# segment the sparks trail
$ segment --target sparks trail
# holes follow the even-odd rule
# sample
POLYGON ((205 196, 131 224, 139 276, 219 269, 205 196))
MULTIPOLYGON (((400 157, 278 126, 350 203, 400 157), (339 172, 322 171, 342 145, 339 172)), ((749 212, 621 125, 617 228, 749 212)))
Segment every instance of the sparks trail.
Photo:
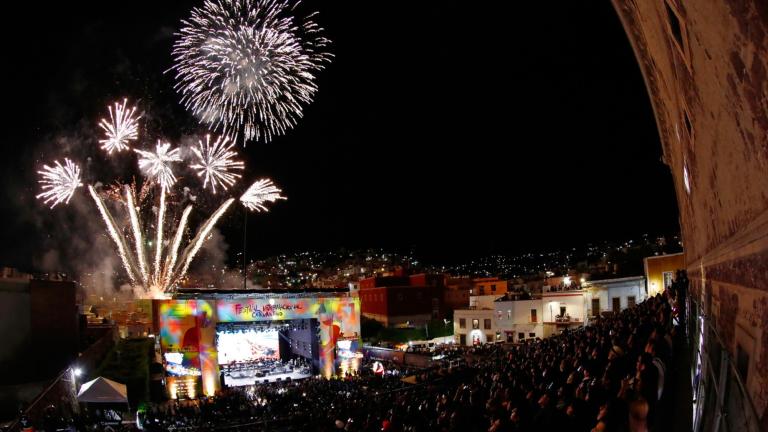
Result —
POLYGON ((38 182, 42 185, 43 192, 35 196, 39 199, 42 198, 46 204, 50 204, 52 209, 58 204, 63 202, 67 205, 78 187, 82 186, 80 179, 80 167, 70 160, 65 158, 64 166, 57 161, 54 161, 55 167, 44 165, 42 170, 37 172, 42 176, 38 182))
POLYGON ((244 170, 244 162, 234 160, 236 152, 232 150, 235 143, 228 143, 227 137, 221 137, 217 139, 211 144, 210 135, 207 135, 205 141, 199 140, 199 146, 191 148, 198 160, 197 163, 190 165, 190 168, 198 170, 198 177, 204 177, 203 189, 210 185, 212 191, 215 195, 217 186, 225 190, 242 176, 236 173, 231 172, 231 170, 244 170))
POLYGON ((171 167, 171 162, 181 162, 180 149, 170 149, 171 144, 158 141, 155 152, 146 151, 135 149, 134 151, 140 155, 139 164, 139 168, 150 178, 158 182, 161 188, 166 190, 176 183, 176 178, 171 167))
POLYGON ((241 197, 240 200, 243 205, 250 210, 260 212, 268 210, 264 203, 270 202, 274 203, 278 200, 287 199, 279 194, 283 191, 273 184, 272 179, 260 179, 251 186, 246 191, 241 197))
POLYGON ((138 139, 138 121, 141 116, 135 116, 136 107, 126 108, 127 103, 127 99, 124 99, 122 104, 114 103, 114 111, 112 106, 108 107, 109 111, 109 121, 105 118, 100 121, 99 126, 106 132, 106 138, 98 141, 102 144, 101 148, 111 155, 113 151, 120 152, 129 148, 129 142, 138 139))
MULTIPOLYGON (((187 205, 179 219, 172 241, 166 246, 164 237, 168 203, 168 197, 173 195, 173 187, 178 183, 172 164, 182 161, 180 148, 171 148, 170 143, 158 140, 155 151, 133 149, 139 155, 138 166, 147 178, 137 198, 136 187, 128 186, 111 187, 102 194, 92 185, 88 185, 88 192, 105 224, 107 233, 115 245, 119 258, 132 285, 143 287, 145 295, 157 297, 166 295, 175 290, 179 281, 185 277, 190 265, 218 222, 236 199, 230 196, 201 224, 196 234, 179 253, 187 231, 192 205, 187 205), (156 188, 159 194, 159 200, 154 236, 147 232, 149 226, 142 221, 141 206, 150 188, 156 188), (117 217, 105 202, 104 197, 118 203, 118 208, 126 213, 128 217, 117 217), (156 239, 154 244, 146 241, 144 236, 156 239), (154 259, 151 266, 148 257, 152 256, 154 251, 154 259), (125 236, 129 232, 133 241, 125 236)), ((199 140, 199 148, 192 149, 200 163, 191 165, 190 169, 198 169, 199 178, 204 176, 203 189, 209 185, 214 193, 217 186, 224 190, 242 176, 229 170, 244 170, 244 163, 235 160, 236 153, 226 138, 220 137, 212 142, 209 135, 204 142, 199 140)), ((68 203, 80 184, 80 167, 66 158, 63 165, 56 161, 53 167, 45 165, 39 173, 43 192, 36 196, 53 207, 62 202, 68 203)), ((265 203, 283 199, 278 188, 267 178, 256 182, 240 200, 250 210, 266 211, 265 203)))
POLYGON ((190 18, 183 21, 173 48, 176 83, 175 88, 180 95, 182 104, 205 124, 229 138, 234 142, 241 136, 244 142, 252 139, 268 141, 292 128, 303 115, 303 108, 312 101, 317 88, 315 76, 333 56, 326 51, 330 41, 322 35, 324 30, 312 20, 315 14, 309 15, 301 22, 289 13, 299 4, 292 0, 206 0, 202 7, 193 9, 190 18))

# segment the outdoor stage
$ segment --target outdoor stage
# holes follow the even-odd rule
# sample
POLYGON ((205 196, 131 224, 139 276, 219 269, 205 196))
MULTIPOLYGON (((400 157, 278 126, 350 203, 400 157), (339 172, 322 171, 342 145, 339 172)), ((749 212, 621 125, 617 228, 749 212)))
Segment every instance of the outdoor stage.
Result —
POLYGON ((193 398, 201 394, 212 395, 223 386, 240 386, 260 383, 302 379, 316 375, 331 376, 357 370, 362 355, 360 351, 360 315, 359 298, 350 296, 348 291, 325 291, 279 292, 203 289, 193 290, 183 289, 171 300, 153 300, 155 334, 159 335, 168 392, 172 398, 193 398))
POLYGON ((294 381, 309 378, 313 375, 308 372, 303 372, 298 371, 294 372, 269 375, 263 377, 255 377, 248 375, 242 376, 224 376, 224 385, 228 387, 246 386, 264 383, 287 381, 294 381))

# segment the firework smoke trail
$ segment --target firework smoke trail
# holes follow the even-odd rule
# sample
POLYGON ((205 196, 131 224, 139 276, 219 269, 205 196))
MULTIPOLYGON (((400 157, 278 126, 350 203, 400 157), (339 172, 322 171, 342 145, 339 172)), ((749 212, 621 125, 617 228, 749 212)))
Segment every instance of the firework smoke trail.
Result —
POLYGON ((173 162, 181 162, 180 150, 178 148, 170 150, 170 143, 163 143, 158 140, 155 153, 136 149, 133 150, 140 155, 139 164, 140 169, 149 177, 158 182, 162 189, 166 190, 175 184, 176 178, 170 164, 173 162))
POLYGON ((233 202, 235 198, 229 198, 215 211, 203 225, 188 246, 184 250, 179 266, 172 274, 171 279, 173 281, 177 280, 186 273, 190 264, 209 235, 211 230, 233 202))
POLYGON ((171 248, 168 250, 163 275, 163 286, 170 287, 173 281, 171 279, 174 267, 176 263, 178 252, 187 222, 188 217, 192 209, 192 205, 188 205, 185 209, 180 219, 179 224, 171 248))
POLYGON ((159 284, 161 275, 161 269, 160 264, 163 245, 163 228, 166 205, 166 192, 164 187, 160 187, 160 205, 158 211, 158 220, 156 230, 157 237, 156 238, 156 249, 154 265, 155 271, 153 280, 155 284, 159 284))
POLYGON ((260 179, 247 189, 245 193, 241 196, 240 200, 243 205, 250 210, 259 212, 268 211, 267 207, 265 205, 266 202, 274 202, 280 199, 284 200, 288 198, 279 195, 282 191, 271 181, 273 180, 266 178, 268 179, 260 179))
POLYGON ((192 150, 198 159, 198 163, 189 166, 190 168, 199 170, 197 175, 200 177, 204 176, 203 189, 210 183, 212 192, 216 195, 216 185, 225 190, 241 177, 242 175, 230 172, 230 170, 244 170, 244 163, 233 159, 237 154, 232 149, 235 143, 228 143, 227 137, 221 137, 215 140, 212 145, 210 141, 210 135, 206 135, 205 143, 201 140, 198 141, 200 147, 193 147, 192 150))
POLYGON ((142 279, 142 283, 145 287, 149 282, 148 267, 144 250, 144 245, 140 222, 138 216, 136 207, 134 203, 133 191, 129 186, 125 186, 125 191, 129 216, 134 237, 135 247, 139 269, 142 279))
POLYGON ((98 141, 102 144, 101 148, 105 150, 111 155, 113 151, 120 152, 129 148, 128 143, 138 138, 138 121, 141 116, 134 116, 136 108, 126 109, 127 99, 124 99, 122 105, 116 102, 114 105, 114 113, 112 106, 108 107, 110 119, 103 118, 98 125, 106 132, 106 138, 98 141))
POLYGON ((80 168, 73 162, 65 157, 63 166, 57 160, 54 167, 44 165, 42 170, 37 172, 41 175, 41 179, 37 182, 42 185, 43 192, 35 196, 38 199, 43 198, 45 204, 52 203, 49 208, 53 208, 58 204, 63 202, 67 205, 78 187, 82 186, 80 179, 80 168))
POLYGON ((183 21, 172 51, 174 63, 171 69, 176 71, 176 89, 184 106, 212 129, 236 141, 241 134, 245 141, 262 138, 267 141, 293 127, 303 115, 303 107, 312 102, 316 89, 315 76, 333 56, 326 51, 330 41, 322 36, 323 30, 312 19, 314 14, 308 16, 301 22, 290 14, 299 2, 292 0, 206 0, 201 8, 193 8, 190 19, 183 21))
POLYGON ((106 208, 102 200, 93 187, 89 184, 88 189, 90 194, 97 206, 102 218, 107 226, 107 230, 118 249, 118 254, 129 277, 133 284, 135 284, 137 279, 134 271, 136 267, 132 260, 125 240, 121 232, 117 230, 115 222, 108 210, 106 208))

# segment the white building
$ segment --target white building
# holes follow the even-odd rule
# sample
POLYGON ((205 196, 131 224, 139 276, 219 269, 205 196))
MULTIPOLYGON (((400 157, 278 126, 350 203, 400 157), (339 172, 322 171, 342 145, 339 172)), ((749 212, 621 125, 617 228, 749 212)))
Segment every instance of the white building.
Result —
POLYGON ((472 309, 494 309, 494 302, 502 296, 499 295, 469 295, 469 307, 472 309))
POLYGON ((646 291, 645 277, 641 276, 630 277, 592 281, 585 283, 584 285, 590 293, 589 316, 597 316, 604 312, 610 312, 617 313, 625 309, 645 300, 647 296, 646 291))
POLYGON ((561 330, 584 326, 588 320, 588 306, 590 298, 590 294, 587 290, 581 289, 556 291, 543 292, 542 297, 543 318, 544 326, 544 337, 548 337, 554 334, 558 334, 561 330))
POLYGON ((457 343, 468 346, 492 342, 516 342, 533 338, 545 338, 559 333, 563 330, 576 328, 588 324, 590 319, 606 312, 618 312, 646 299, 645 277, 640 276, 585 282, 579 285, 566 284, 575 288, 546 287, 540 297, 511 293, 501 296, 496 295, 470 296, 470 307, 454 310, 454 336, 457 343))
POLYGON ((496 338, 506 342, 519 342, 527 339, 544 337, 542 306, 542 301, 540 297, 532 298, 528 296, 516 295, 511 293, 494 301, 496 329, 501 334, 496 338))
POLYGON ((501 342, 502 338, 495 321, 494 300, 500 297, 497 295, 485 295, 481 296, 470 296, 470 305, 466 308, 454 310, 454 334, 455 342, 461 345, 468 346, 492 342, 501 342))

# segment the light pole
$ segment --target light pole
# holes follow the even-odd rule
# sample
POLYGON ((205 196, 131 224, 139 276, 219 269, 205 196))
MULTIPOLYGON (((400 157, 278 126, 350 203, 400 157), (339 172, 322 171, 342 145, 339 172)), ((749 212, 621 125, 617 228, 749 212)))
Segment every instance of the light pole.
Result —
POLYGON ((244 215, 243 238, 243 250, 242 254, 243 264, 243 289, 245 290, 247 286, 247 256, 246 252, 247 246, 247 231, 248 213, 248 209, 244 207, 243 210, 244 215))

